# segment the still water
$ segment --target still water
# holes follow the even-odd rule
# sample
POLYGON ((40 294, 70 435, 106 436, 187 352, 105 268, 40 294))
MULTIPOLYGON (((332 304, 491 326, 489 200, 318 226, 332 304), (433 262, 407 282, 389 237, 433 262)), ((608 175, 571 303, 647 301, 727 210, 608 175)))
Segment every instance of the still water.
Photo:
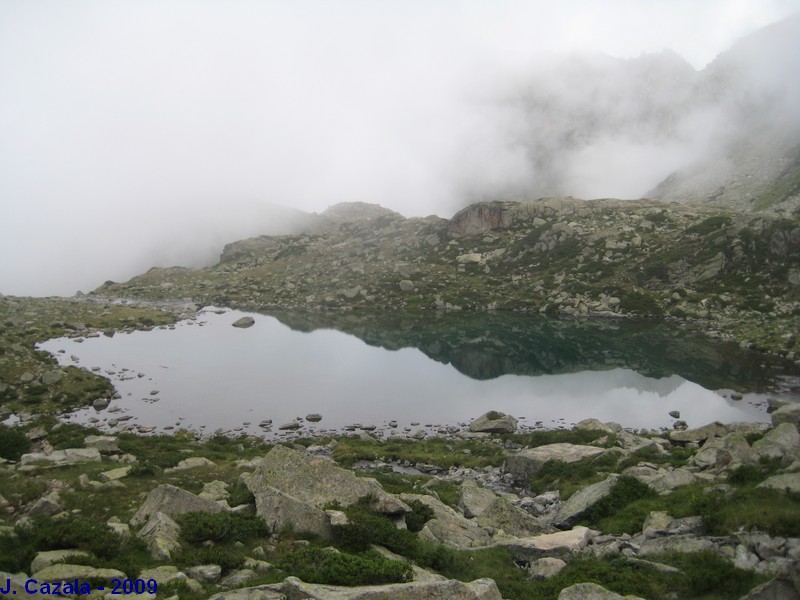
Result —
POLYGON ((635 428, 671 427, 674 420, 668 413, 676 409, 691 427, 714 421, 768 421, 766 398, 777 395, 796 400, 797 373, 788 364, 765 363, 766 358, 674 328, 648 323, 555 320, 529 316, 436 314, 378 316, 292 313, 252 314, 256 324, 244 330, 230 325, 246 313, 209 307, 192 319, 168 328, 88 338, 79 343, 69 338, 52 339, 38 346, 54 354, 62 365, 74 365, 94 370, 110 378, 121 396, 106 410, 83 409, 69 418, 111 430, 132 425, 155 427, 156 431, 180 427, 204 432, 237 430, 266 436, 279 435, 278 426, 314 412, 323 415, 319 423, 304 422, 300 433, 340 429, 356 424, 386 429, 396 420, 398 432, 463 425, 490 409, 518 416, 522 427, 558 427, 591 417, 635 428), (264 420, 273 420, 271 431, 258 426, 264 420))

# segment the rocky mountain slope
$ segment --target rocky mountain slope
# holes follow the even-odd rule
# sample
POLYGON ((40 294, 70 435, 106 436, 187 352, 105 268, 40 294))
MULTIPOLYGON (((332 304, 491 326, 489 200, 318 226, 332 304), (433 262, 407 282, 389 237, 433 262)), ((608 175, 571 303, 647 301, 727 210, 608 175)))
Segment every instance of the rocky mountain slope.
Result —
POLYGON ((581 317, 654 317, 698 321, 709 332, 792 356, 800 314, 800 219, 761 214, 741 214, 715 208, 644 200, 632 201, 556 198, 522 202, 489 202, 472 205, 448 220, 436 217, 407 219, 391 211, 370 205, 339 205, 321 216, 326 226, 298 235, 262 236, 225 245, 218 264, 205 269, 155 268, 124 283, 107 282, 92 294, 150 299, 188 299, 194 302, 260 310, 280 308, 311 310, 508 310, 581 317))

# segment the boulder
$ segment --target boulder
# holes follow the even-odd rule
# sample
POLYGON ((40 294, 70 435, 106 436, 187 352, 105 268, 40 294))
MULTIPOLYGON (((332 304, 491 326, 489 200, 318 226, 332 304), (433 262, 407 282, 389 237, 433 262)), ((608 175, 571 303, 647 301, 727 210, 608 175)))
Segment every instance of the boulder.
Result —
POLYGON ((126 467, 121 467, 100 473, 98 476, 99 481, 106 483, 112 481, 116 481, 123 478, 128 476, 132 468, 131 466, 124 466, 126 467))
POLYGON ((150 491, 145 501, 131 519, 130 523, 135 526, 145 523, 154 513, 161 512, 171 517, 190 512, 201 512, 214 513, 224 511, 223 507, 212 501, 195 495, 180 488, 167 484, 162 484, 150 491))
POLYGON ((606 433, 610 433, 613 431, 611 427, 602 422, 597 419, 592 418, 588 418, 580 421, 574 425, 574 429, 593 431, 601 431, 606 433))
POLYGON ((547 556, 559 558, 568 558, 584 549, 596 533, 584 526, 577 526, 570 530, 530 537, 504 540, 499 543, 508 548, 516 560, 530 564, 534 561, 547 556))
POLYGON ((619 475, 613 475, 600 482, 588 486, 575 493, 565 502, 560 506, 553 520, 555 526, 563 529, 572 526, 585 511, 610 494, 611 490, 619 478, 619 475))
POLYGON ((530 565, 528 569, 532 579, 539 580, 547 579, 557 574, 567 566, 566 562, 560 559, 552 557, 545 557, 534 561, 530 565))
POLYGON ((753 443, 752 452, 757 460, 766 459, 790 459, 800 456, 800 435, 795 425, 787 422, 782 422, 760 439, 753 443))
POLYGON ((151 557, 157 560, 170 560, 172 553, 180 549, 180 528, 178 524, 166 514, 162 512, 156 512, 151 515, 143 528, 138 532, 137 536, 145 540, 151 557))
POLYGON ((782 406, 773 412, 771 417, 773 426, 777 426, 783 423, 788 423, 793 425, 796 427, 800 427, 800 403, 794 402, 782 406))
POLYGON ((98 580, 109 581, 113 579, 123 579, 127 576, 122 572, 115 569, 101 568, 96 568, 91 566, 64 564, 54 564, 40 570, 36 574, 36 579, 40 582, 72 581, 76 579, 82 582, 90 580, 98 580))
POLYGON ((63 372, 60 370, 52 370, 46 372, 42 374, 41 379, 41 384, 48 386, 54 385, 60 382, 63 378, 63 372))
POLYGON ((329 540, 333 538, 329 515, 323 510, 309 503, 284 493, 277 489, 268 485, 265 478, 254 474, 247 486, 255 496, 256 506, 256 514, 265 522, 273 533, 288 525, 297 533, 303 533, 315 535, 323 539, 329 540))
POLYGON ((603 453, 605 449, 592 446, 563 443, 555 443, 532 448, 526 448, 507 458, 504 467, 506 471, 512 475, 515 480, 523 481, 536 474, 548 462, 555 460, 570 463, 598 456, 603 453))
POLYGON ((84 437, 84 445, 88 448, 95 448, 102 453, 116 453, 120 452, 117 439, 112 436, 99 436, 92 435, 84 437))
POLYGON ((102 458, 99 450, 95 448, 69 448, 71 449, 59 450, 54 451, 50 454, 36 453, 23 454, 20 460, 20 465, 24 467, 31 466, 63 466, 87 462, 101 462, 102 458))
POLYGON ((480 486, 474 480, 468 479, 461 484, 458 506, 466 518, 473 518, 478 516, 486 510, 494 501, 497 497, 495 493, 488 489, 480 486))
POLYGON ((480 579, 467 583, 454 580, 434 581, 423 581, 382 585, 355 587, 347 587, 305 583, 294 577, 289 577, 281 585, 281 589, 287 598, 305 598, 311 600, 423 600, 438 599, 459 600, 503 600, 494 581, 490 579, 480 579))
POLYGON ((335 501, 344 506, 352 505, 365 496, 371 496, 375 498, 372 508, 378 512, 389 515, 401 515, 410 512, 410 508, 396 497, 386 492, 374 479, 358 477, 352 472, 339 467, 329 460, 278 445, 273 448, 259 463, 252 476, 249 487, 259 501, 257 491, 270 487, 318 509, 335 501))
POLYGON ((508 535, 519 537, 525 537, 537 535, 544 532, 546 527, 541 521, 524 510, 513 505, 501 497, 496 497, 492 503, 477 517, 478 524, 486 529, 501 530, 508 535))
POLYGON ((489 411, 474 420, 469 427, 469 431, 477 433, 515 433, 518 422, 515 417, 496 411, 489 411))
POLYGON ((44 569, 56 563, 62 563, 73 557, 89 557, 90 553, 77 549, 67 549, 63 550, 57 550, 38 552, 35 557, 30 566, 31 574, 35 576, 44 569))
POLYGON ((212 468, 216 466, 214 462, 204 457, 190 457, 180 461, 175 467, 165 469, 165 472, 171 472, 196 468, 212 468))
POLYGON ((773 579, 754 588, 747 594, 739 600, 800 600, 800 593, 790 581, 779 579, 773 579))
POLYGON ((728 434, 731 430, 727 426, 719 422, 714 422, 698 428, 694 428, 682 430, 671 430, 668 435, 670 441, 674 443, 683 444, 694 442, 695 443, 701 443, 711 437, 722 437, 728 434))
POLYGON ((623 471, 623 474, 631 476, 648 485, 661 495, 666 494, 677 488, 700 481, 697 475, 686 469, 681 468, 677 469, 659 469, 655 470, 648 468, 632 467, 623 471))
POLYGON ((473 520, 467 519, 451 508, 432 496, 412 494, 399 494, 400 498, 406 501, 416 500, 432 509, 434 513, 434 518, 428 521, 420 532, 418 537, 459 549, 482 547, 492 544, 492 535, 473 520))
POLYGON ((174 583, 182 582, 187 580, 187 575, 174 566, 169 566, 165 565, 143 570, 139 573, 139 578, 146 581, 152 579, 156 581, 159 587, 174 583))
POLYGON ((726 467, 731 468, 744 464, 751 464, 753 460, 750 446, 742 434, 733 432, 721 438, 715 437, 707 439, 699 451, 690 459, 690 463, 702 469, 726 467))
POLYGON ((595 583, 579 583, 564 589, 559 593, 558 600, 642 600, 641 598, 630 595, 622 596, 616 593, 610 591, 595 583))
POLYGON ((677 535, 675 536, 661 537, 645 540, 640 547, 639 554, 644 556, 652 554, 656 554, 672 552, 686 553, 708 551, 713 551, 717 548, 712 541, 706 538, 699 537, 692 535, 677 535))
POLYGON ((31 517, 38 516, 51 516, 59 513, 63 510, 63 506, 61 502, 60 496, 58 491, 53 491, 48 494, 37 499, 31 508, 28 510, 27 515, 31 517))
POLYGON ((258 576, 256 572, 250 569, 239 569, 232 572, 219 582, 220 587, 234 588, 241 587, 258 576))
POLYGON ((795 472, 791 473, 788 473, 773 475, 768 478, 756 487, 764 487, 783 491, 788 490, 795 493, 800 493, 800 472, 795 472))
POLYGON ((254 325, 255 321, 253 317, 246 316, 238 319, 232 323, 232 326, 238 328, 248 328, 254 325))

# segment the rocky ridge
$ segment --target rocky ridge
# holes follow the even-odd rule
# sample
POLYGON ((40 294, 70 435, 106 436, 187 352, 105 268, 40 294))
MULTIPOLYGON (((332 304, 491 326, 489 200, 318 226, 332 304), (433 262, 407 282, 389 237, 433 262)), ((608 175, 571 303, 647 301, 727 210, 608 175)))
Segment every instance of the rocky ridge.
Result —
POLYGON ((125 283, 108 282, 93 295, 158 300, 181 298, 195 302, 264 311, 273 309, 394 311, 411 310, 509 310, 575 317, 627 318, 632 316, 666 318, 697 323, 715 336, 794 357, 795 334, 800 327, 800 222, 797 217, 736 213, 716 208, 642 200, 631 201, 560 198, 520 202, 482 202, 466 208, 449 220, 433 217, 408 219, 385 209, 370 207, 362 219, 356 209, 322 233, 253 238, 227 245, 217 265, 204 269, 156 268, 125 283))

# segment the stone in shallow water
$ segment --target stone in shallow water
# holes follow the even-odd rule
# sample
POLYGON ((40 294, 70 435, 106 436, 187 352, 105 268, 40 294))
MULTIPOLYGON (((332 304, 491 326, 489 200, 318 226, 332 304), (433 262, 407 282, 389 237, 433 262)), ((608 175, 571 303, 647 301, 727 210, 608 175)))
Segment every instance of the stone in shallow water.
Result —
POLYGON ((232 327, 242 328, 246 328, 250 327, 254 325, 255 321, 252 317, 242 317, 232 323, 232 327))

